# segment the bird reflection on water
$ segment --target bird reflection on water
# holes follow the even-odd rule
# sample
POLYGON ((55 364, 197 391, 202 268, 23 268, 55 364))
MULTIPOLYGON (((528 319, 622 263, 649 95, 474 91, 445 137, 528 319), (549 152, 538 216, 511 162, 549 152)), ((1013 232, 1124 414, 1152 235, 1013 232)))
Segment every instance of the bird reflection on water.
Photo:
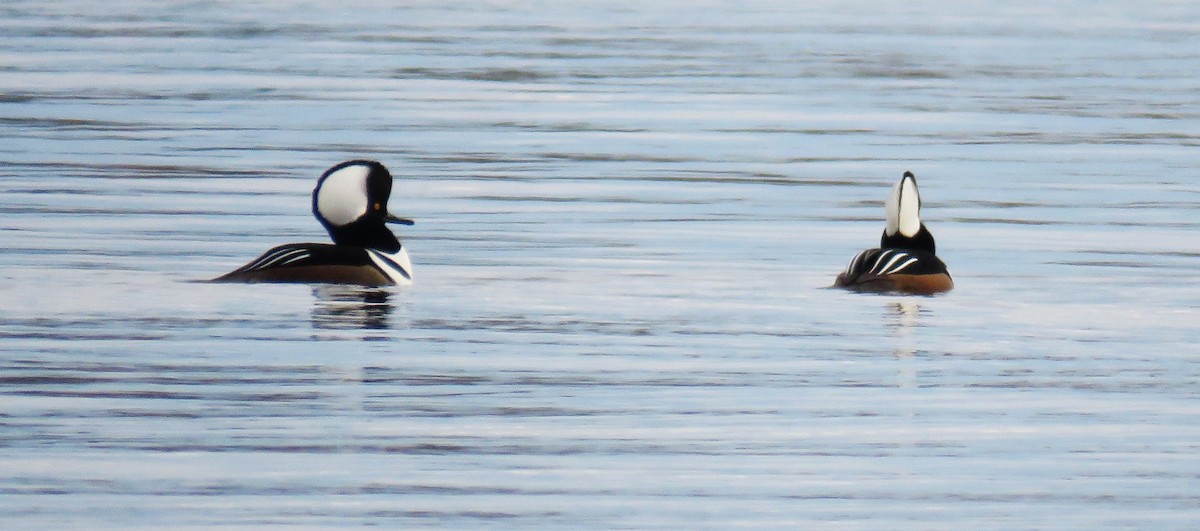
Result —
POLYGON ((921 313, 920 305, 916 302, 910 300, 894 301, 888 307, 889 311, 885 317, 885 321, 893 332, 898 341, 897 348, 893 351, 896 358, 908 358, 914 356, 917 350, 915 345, 914 332, 920 325, 919 320, 921 313))
POLYGON ((892 302, 885 307, 886 311, 884 317, 885 326, 891 330, 893 336, 892 345, 892 356, 899 362, 896 367, 896 386, 903 388, 913 388, 918 386, 918 373, 911 361, 915 359, 919 350, 917 346, 918 338, 916 333, 920 325, 919 321, 922 311, 920 304, 908 299, 892 302))
POLYGON ((389 328, 392 309, 390 298, 392 294, 388 289, 345 285, 322 285, 313 288, 314 302, 312 309, 312 326, 317 329, 346 330, 358 329, 367 330, 381 330, 389 328))

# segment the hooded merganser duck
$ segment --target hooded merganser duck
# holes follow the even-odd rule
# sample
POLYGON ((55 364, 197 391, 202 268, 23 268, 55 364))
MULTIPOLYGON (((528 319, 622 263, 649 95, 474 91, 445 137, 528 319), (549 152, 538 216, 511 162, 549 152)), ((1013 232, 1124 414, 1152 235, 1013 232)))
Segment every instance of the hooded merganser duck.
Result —
POLYGON ((412 268, 408 254, 394 234, 385 226, 386 222, 412 225, 414 221, 389 215, 387 207, 393 180, 388 170, 378 161, 352 160, 332 166, 319 179, 312 195, 312 209, 315 216, 327 230, 334 244, 296 243, 278 246, 238 269, 212 280, 218 282, 277 282, 351 284, 374 286, 389 285, 408 285, 412 283, 412 268))
POLYGON ((928 295, 947 291, 953 289, 953 281, 944 263, 935 254, 935 243, 932 235, 919 218, 920 200, 915 176, 910 172, 905 172, 886 203, 886 225, 879 248, 861 251, 852 259, 847 267, 836 279, 834 286, 858 291, 893 292, 928 295))

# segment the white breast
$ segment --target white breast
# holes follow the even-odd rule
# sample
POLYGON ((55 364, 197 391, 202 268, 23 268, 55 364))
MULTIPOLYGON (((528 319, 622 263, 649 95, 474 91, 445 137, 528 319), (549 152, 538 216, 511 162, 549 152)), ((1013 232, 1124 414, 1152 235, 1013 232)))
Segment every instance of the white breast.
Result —
POLYGON ((368 254, 374 264, 378 267, 397 285, 410 285, 413 283, 412 276, 412 268, 410 260, 406 251, 403 247, 394 253, 387 253, 374 249, 367 249, 368 254))

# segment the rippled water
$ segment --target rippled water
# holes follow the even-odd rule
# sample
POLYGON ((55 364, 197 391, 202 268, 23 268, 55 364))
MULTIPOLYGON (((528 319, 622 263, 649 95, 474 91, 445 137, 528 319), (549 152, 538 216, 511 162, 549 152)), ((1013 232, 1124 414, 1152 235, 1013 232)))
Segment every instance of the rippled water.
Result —
POLYGON ((0 517, 12 528, 391 527, 731 528, 1192 528, 1200 518, 1200 279, 1200 132, 1200 7, 1190 2, 807 2, 408 2, 275 3, 271 2, 17 2, 0 6, 0 517), (277 243, 326 240, 307 203, 317 175, 337 161, 378 158, 398 176, 391 209, 419 222, 400 231, 414 262, 417 284, 408 290, 195 283, 228 271, 277 243), (824 289, 854 253, 879 241, 883 198, 905 169, 921 179, 926 219, 958 284, 955 292, 932 298, 862 295, 824 289))

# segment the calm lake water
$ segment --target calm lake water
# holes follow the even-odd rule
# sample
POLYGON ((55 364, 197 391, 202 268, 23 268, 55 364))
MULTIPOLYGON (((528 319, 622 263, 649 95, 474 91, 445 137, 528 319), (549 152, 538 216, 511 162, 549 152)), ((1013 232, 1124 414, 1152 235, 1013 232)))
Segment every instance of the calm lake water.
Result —
POLYGON ((14 0, 0 7, 0 513, 7 528, 402 528, 1189 529, 1200 523, 1200 6, 1192 2, 566 2, 121 2, 14 0), (328 239, 309 211, 309 193, 322 170, 360 156, 380 160, 398 176, 391 209, 418 222, 398 229, 414 262, 416 285, 403 289, 197 283, 239 266, 277 243, 328 239), (825 288, 855 252, 878 243, 884 198, 905 169, 921 180, 925 218, 958 285, 938 297, 860 295, 825 288))

